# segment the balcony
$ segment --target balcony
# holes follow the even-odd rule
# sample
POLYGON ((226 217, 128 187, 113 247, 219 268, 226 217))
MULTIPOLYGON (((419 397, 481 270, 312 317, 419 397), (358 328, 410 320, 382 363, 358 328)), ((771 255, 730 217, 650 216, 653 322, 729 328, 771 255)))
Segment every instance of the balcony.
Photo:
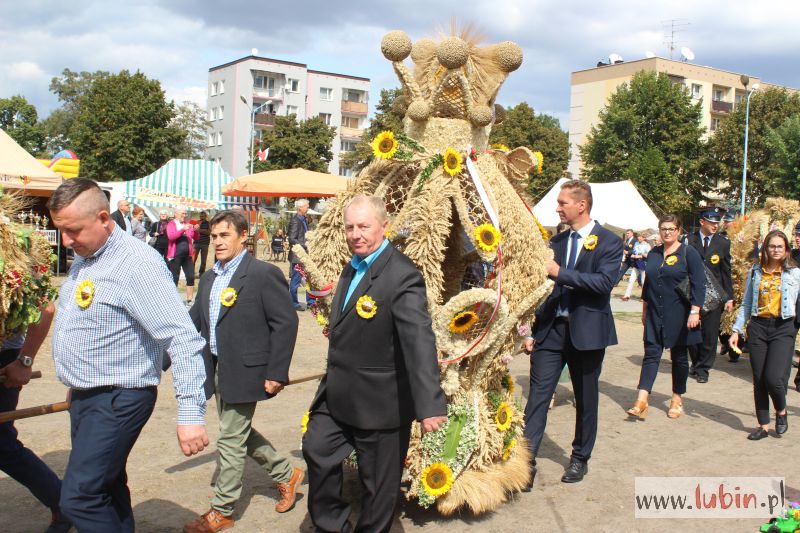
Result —
POLYGON ((342 103, 341 112, 350 114, 359 115, 368 115, 368 105, 367 103, 348 101, 344 100, 342 103))
POLYGON ((730 113, 733 108, 733 103, 717 100, 712 101, 711 111, 717 113, 730 113))
POLYGON ((265 126, 270 127, 274 126, 276 114, 272 113, 257 113, 254 118, 254 124, 257 126, 265 126))
POLYGON ((363 129, 352 128, 343 126, 340 129, 340 137, 343 139, 359 140, 362 136, 364 131, 363 129))
POLYGON ((253 88, 253 99, 269 100, 282 101, 284 97, 284 88, 263 88, 255 86, 253 88))

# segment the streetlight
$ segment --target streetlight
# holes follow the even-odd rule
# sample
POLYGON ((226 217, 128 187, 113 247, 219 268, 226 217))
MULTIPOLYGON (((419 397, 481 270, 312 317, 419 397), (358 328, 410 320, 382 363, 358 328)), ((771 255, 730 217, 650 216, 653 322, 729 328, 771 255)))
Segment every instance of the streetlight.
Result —
POLYGON ((741 210, 741 214, 744 215, 745 211, 746 185, 747 156, 748 148, 749 118, 749 104, 752 93, 758 89, 760 85, 757 83, 753 84, 751 90, 747 91, 747 86, 749 82, 749 77, 743 74, 740 79, 745 88, 746 93, 746 117, 744 141, 744 151, 742 177, 742 187, 741 210))
POLYGON ((246 98, 242 95, 240 95, 240 100, 251 108, 251 117, 250 140, 249 163, 249 173, 253 175, 253 160, 254 138, 254 118, 257 113, 264 107, 269 103, 265 102, 255 107, 250 106, 246 98))

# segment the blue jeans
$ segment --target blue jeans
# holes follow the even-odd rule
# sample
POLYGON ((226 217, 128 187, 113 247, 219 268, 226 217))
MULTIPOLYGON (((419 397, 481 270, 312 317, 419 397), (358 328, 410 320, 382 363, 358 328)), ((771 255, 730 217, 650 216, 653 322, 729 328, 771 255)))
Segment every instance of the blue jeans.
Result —
MULTIPOLYGON (((300 305, 298 298, 297 293, 298 288, 302 282, 302 278, 301 274, 294 269, 295 264, 291 262, 290 267, 290 285, 289 290, 293 305, 296 307, 300 305)), ((311 301, 307 294, 306 297, 306 305, 310 305, 311 301)))
POLYGON ((101 387, 85 391, 73 391, 70 412, 72 449, 62 487, 61 502, 62 513, 69 518, 80 533, 134 532, 135 527, 127 481, 126 466, 127 458, 141 431, 153 411, 157 394, 156 388, 130 389, 101 387))
MULTIPOLYGON (((59 498, 61 490, 61 482, 55 473, 37 456, 17 439, 18 434, 13 422, 0 424, 0 469, 28 489, 39 501, 53 512, 59 512, 59 498)), ((20 388, 6 388, 0 384, 0 412, 13 411, 17 406, 20 388)), ((20 350, 5 350, 0 353, 0 367, 5 366, 15 360, 20 350)))

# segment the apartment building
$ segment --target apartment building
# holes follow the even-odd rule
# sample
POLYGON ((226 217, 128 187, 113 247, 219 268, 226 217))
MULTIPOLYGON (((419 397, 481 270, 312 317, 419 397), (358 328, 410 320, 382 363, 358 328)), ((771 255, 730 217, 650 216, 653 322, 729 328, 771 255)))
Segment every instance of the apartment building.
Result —
MULTIPOLYGON (((721 120, 738 106, 744 104, 747 92, 741 80, 742 74, 726 71, 682 61, 654 57, 599 66, 590 69, 572 72, 571 79, 569 133, 571 156, 567 170, 575 177, 579 177, 582 169, 579 147, 584 144, 591 129, 598 121, 598 115, 607 104, 610 97, 622 83, 629 82, 635 73, 641 71, 650 71, 667 74, 674 83, 684 85, 690 93, 693 99, 702 103, 702 124, 706 129, 706 136, 711 135, 719 126, 721 120)), ((757 83, 763 89, 772 85, 762 82, 758 77, 749 75, 748 91, 757 83)))
POLYGON ((232 177, 249 174, 249 153, 252 130, 257 141, 263 132, 274 126, 276 117, 295 114, 299 121, 319 116, 329 125, 336 127, 336 134, 332 146, 333 158, 329 166, 329 173, 349 176, 350 171, 339 166, 339 158, 345 152, 353 150, 367 125, 370 82, 368 78, 312 70, 305 64, 261 57, 252 55, 209 69, 207 110, 210 126, 208 130, 206 158, 218 161, 232 177))

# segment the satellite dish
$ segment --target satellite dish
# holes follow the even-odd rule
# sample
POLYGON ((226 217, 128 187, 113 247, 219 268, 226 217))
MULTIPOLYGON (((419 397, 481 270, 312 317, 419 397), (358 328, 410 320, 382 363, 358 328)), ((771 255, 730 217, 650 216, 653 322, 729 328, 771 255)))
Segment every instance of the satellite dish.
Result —
POLYGON ((655 53, 651 51, 647 50, 645 53, 646 58, 653 58, 655 57, 655 53))
POLYGON ((695 59, 695 55, 694 53, 690 48, 686 47, 682 47, 681 50, 681 55, 682 59, 684 62, 691 61, 695 59))
POLYGON ((256 48, 252 48, 251 51, 251 55, 253 56, 257 56, 258 54, 258 49, 256 48))
POLYGON ((615 53, 611 53, 608 58, 610 64, 615 64, 620 63, 624 61, 621 55, 615 53))

